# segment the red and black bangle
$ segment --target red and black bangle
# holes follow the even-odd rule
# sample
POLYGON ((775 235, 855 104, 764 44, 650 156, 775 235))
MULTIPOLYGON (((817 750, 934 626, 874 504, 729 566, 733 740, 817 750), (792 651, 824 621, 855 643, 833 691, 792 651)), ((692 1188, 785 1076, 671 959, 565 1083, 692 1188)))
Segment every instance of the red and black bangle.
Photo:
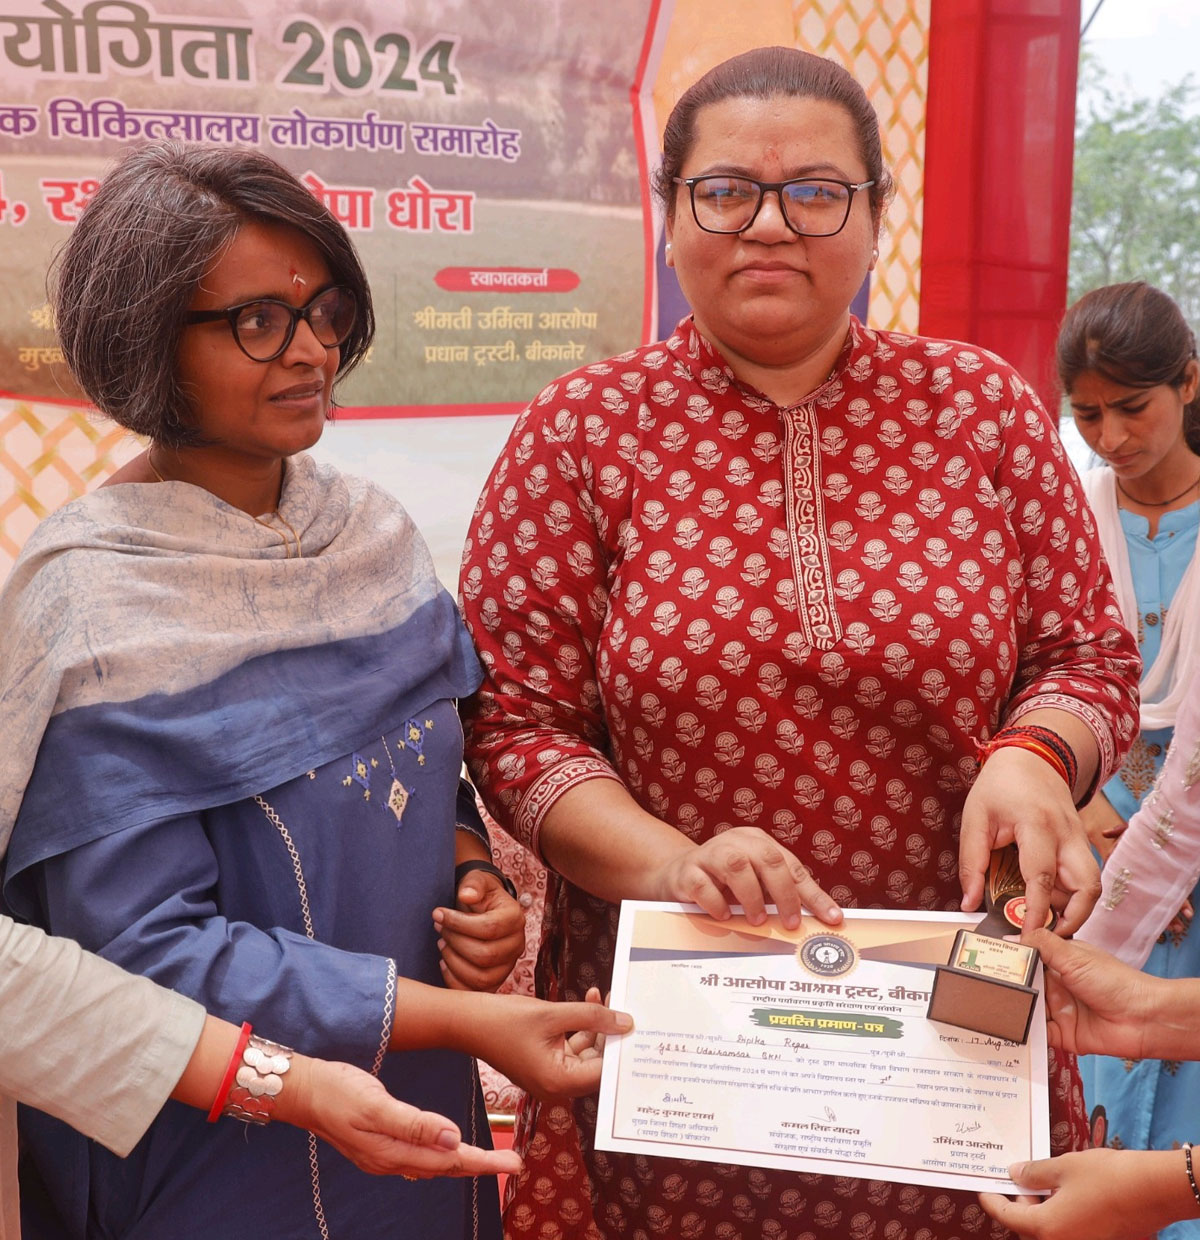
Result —
POLYGON ((1072 747, 1061 734, 1041 725, 1030 724, 1026 725, 1015 725, 1015 729, 1030 738, 1039 741, 1053 751, 1063 764, 1066 770, 1066 778, 1069 788, 1073 789, 1078 779, 1078 760, 1072 747))
POLYGON ((1029 724, 1015 724, 1002 729, 986 742, 976 742, 976 757, 980 765, 996 750, 1005 747, 1020 747, 1037 754, 1055 768, 1063 778, 1072 794, 1078 777, 1078 760, 1071 745, 1058 733, 1041 725, 1029 724))

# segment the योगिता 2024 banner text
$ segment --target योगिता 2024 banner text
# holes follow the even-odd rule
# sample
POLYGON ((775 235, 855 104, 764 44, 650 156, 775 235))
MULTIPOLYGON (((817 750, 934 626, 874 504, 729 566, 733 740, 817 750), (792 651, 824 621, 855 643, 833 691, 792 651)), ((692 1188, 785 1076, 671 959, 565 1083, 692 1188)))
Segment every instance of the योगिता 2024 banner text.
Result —
POLYGON ((110 163, 130 146, 162 138, 258 148, 285 164, 351 231, 371 281, 379 323, 374 348, 340 395, 351 414, 514 410, 554 376, 580 363, 629 348, 651 332, 652 233, 641 168, 639 100, 663 7, 645 0, 611 0, 599 10, 555 0, 515 0, 483 6, 464 0, 409 0, 399 7, 374 0, 256 0, 255 4, 198 0, 0 0, 0 242, 7 275, 0 307, 0 391, 29 399, 74 400, 79 394, 61 361, 46 295, 46 268, 110 163))

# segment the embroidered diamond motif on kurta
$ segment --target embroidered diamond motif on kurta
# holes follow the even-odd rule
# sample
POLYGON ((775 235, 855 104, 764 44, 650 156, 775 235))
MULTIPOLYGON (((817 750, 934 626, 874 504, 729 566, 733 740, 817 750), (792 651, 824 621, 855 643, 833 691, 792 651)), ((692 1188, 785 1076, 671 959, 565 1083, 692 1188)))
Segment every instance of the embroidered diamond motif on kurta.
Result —
POLYGON ((401 820, 409 799, 410 795, 398 779, 393 779, 389 793, 387 804, 394 814, 398 822, 401 820))

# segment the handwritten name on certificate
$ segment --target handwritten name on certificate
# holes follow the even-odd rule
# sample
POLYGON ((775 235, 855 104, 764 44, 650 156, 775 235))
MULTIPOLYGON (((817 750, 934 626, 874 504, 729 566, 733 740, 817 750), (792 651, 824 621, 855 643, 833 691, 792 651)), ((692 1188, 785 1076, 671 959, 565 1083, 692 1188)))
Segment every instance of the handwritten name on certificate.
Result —
POLYGON ((610 1004, 634 1014, 635 1031, 606 1043, 596 1143, 598 1149, 734 1163, 976 1191, 1019 1192, 1006 1173, 1011 1163, 1050 1156, 1045 1019, 1041 996, 1025 1046, 926 1019, 934 964, 946 963, 957 930, 974 925, 980 915, 845 910, 845 923, 833 929, 806 915, 797 931, 786 930, 777 916, 752 927, 740 915, 720 923, 688 905, 626 901, 622 906, 610 1004))

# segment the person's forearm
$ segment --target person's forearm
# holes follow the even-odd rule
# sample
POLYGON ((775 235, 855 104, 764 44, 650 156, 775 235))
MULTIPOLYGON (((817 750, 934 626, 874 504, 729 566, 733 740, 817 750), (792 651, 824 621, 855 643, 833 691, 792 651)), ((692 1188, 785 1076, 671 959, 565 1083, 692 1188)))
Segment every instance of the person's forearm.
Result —
MULTIPOLYGON (((461 1144, 461 1130, 447 1117, 419 1110, 390 1095, 377 1077, 349 1064, 289 1053, 289 1064, 267 1114, 270 1121, 301 1128, 326 1141, 361 1169, 374 1174, 437 1175, 484 1174, 505 1169, 494 1154, 461 1144)), ((174 1099, 207 1113, 215 1108, 220 1116, 230 1096, 232 1061, 242 1043, 239 1026, 209 1016, 191 1058, 171 1095, 174 1099)))
POLYGON ((1091 1240, 1131 1240, 1158 1232, 1173 1222, 1200 1217, 1200 1206, 1188 1177, 1186 1156, 1182 1149, 1161 1151, 1092 1149, 1010 1167, 1016 1185, 1050 1195, 1040 1198, 1025 1196, 1012 1200, 997 1194, 981 1194, 981 1201, 987 1213, 1013 1231, 1032 1240, 1048 1240, 1053 1237, 1087 1237, 1091 1240))
POLYGON ((498 997, 490 993, 444 988, 400 977, 396 981, 395 1007, 396 1015, 389 1038, 389 1050, 395 1052, 439 1047, 478 1056, 485 1041, 479 1027, 490 1011, 488 1004, 496 1002, 498 997))
POLYGON ((1072 798, 1077 804, 1087 791, 1091 788, 1096 775, 1099 758, 1099 752, 1095 737, 1088 725, 1077 716, 1067 711, 1050 708, 1041 708, 1021 714, 1015 725, 1038 725, 1052 730, 1060 735, 1072 748, 1078 765, 1077 777, 1072 790, 1072 798))
POLYGON ((198 1004, 125 972, 110 962, 82 950, 78 943, 0 918, 0 1090, 64 1121, 123 1157, 140 1140, 177 1080, 203 1029, 204 1011, 198 1004))
POLYGON ((205 1111, 211 1107, 227 1070, 239 1037, 239 1027, 231 1023, 209 1015, 205 1020, 199 1040, 180 1078, 170 1096, 176 1100, 205 1111))
MULTIPOLYGON (((203 1111, 210 1111, 229 1070, 229 1062, 238 1046, 239 1026, 210 1015, 206 1020, 195 1049, 171 1095, 176 1101, 203 1111)), ((315 1106, 313 1073, 322 1062, 294 1052, 282 1088, 276 1096, 271 1120, 307 1129, 321 1117, 315 1106)), ((274 1041, 275 1029, 256 1029, 254 1031, 274 1041)), ((325 1101, 336 1102, 336 1094, 325 1101)))
POLYGON ((455 866, 473 860, 491 861, 492 857, 487 847, 481 839, 470 831, 459 829, 455 831, 455 866))
POLYGON ((1166 1060, 1187 1060, 1200 1058, 1200 1048, 1196 1036, 1197 1015, 1200 1011, 1200 979, 1192 978, 1153 979, 1147 978, 1151 1006, 1146 1015, 1144 1027, 1144 1052, 1145 1056, 1166 1060))
POLYGON ((573 787, 557 799, 545 816, 539 835, 540 850, 549 866, 571 882, 594 895, 615 902, 622 899, 667 899, 657 887, 657 878, 668 861, 696 848, 695 844, 675 828, 643 810, 621 784, 611 779, 593 779, 573 787))
POLYGON ((264 1034, 292 1044, 303 1053, 365 1066, 373 1062, 381 1044, 391 961, 385 956, 344 950, 290 929, 224 920, 211 898, 217 870, 198 816, 187 816, 120 832, 120 841, 102 841, 67 853, 46 864, 43 877, 46 914, 53 925, 93 950, 104 950, 113 962, 187 994, 214 1015, 236 1024, 247 1020, 264 1034), (189 917, 181 922, 174 902, 180 890, 202 894, 189 902, 189 917), (137 872, 137 886, 121 888, 114 874, 137 872))
MULTIPOLYGON (((223 1083, 239 1039, 239 1026, 209 1015, 195 1049, 171 1095, 173 1099, 206 1112, 210 1110, 223 1083)), ((294 1053, 283 1088, 276 1099, 272 1119, 282 1122, 306 1127, 311 1117, 311 1089, 310 1072, 312 1061, 306 1056, 294 1053)), ((273 1041, 274 1030, 255 1030, 273 1041)))
POLYGON ((1200 696, 1192 691, 1181 705, 1175 724, 1174 738, 1155 786, 1132 815, 1105 864, 1102 901, 1080 935, 1136 968, 1143 966, 1160 934, 1171 922, 1200 879, 1200 798, 1186 771, 1200 735, 1200 696))
MULTIPOLYGON (((240 1026, 209 1015, 193 1053, 170 1096, 177 1101, 206 1112, 212 1108, 218 1092, 225 1081, 231 1059, 239 1042, 240 1026)), ((314 1120, 313 1069, 321 1062, 293 1052, 283 1087, 275 1099, 271 1120, 308 1128, 314 1120)), ((256 1033, 274 1041, 275 1030, 256 1029, 256 1033)))
MULTIPOLYGON (((1136 1159, 1138 1193, 1133 1202, 1139 1213, 1138 1236, 1153 1234, 1175 1222, 1200 1218, 1200 1208, 1187 1177, 1184 1152, 1180 1149, 1173 1150, 1121 1151, 1121 1157, 1136 1159)), ((1200 1154, 1195 1156, 1194 1173, 1200 1173, 1200 1154)))

